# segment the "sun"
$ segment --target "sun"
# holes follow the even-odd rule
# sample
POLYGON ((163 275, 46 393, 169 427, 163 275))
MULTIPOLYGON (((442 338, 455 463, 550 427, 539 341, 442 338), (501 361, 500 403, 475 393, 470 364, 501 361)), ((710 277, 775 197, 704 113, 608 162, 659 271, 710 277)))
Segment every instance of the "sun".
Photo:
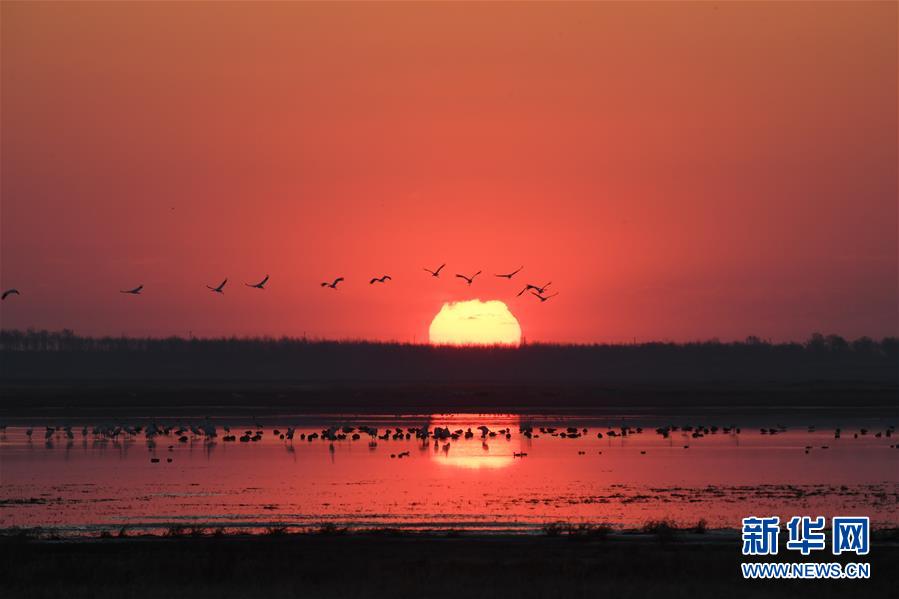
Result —
POLYGON ((437 345, 519 345, 521 340, 521 329, 520 324, 504 302, 496 300, 484 301, 475 299, 464 301, 445 303, 430 324, 429 337, 431 343, 437 345))

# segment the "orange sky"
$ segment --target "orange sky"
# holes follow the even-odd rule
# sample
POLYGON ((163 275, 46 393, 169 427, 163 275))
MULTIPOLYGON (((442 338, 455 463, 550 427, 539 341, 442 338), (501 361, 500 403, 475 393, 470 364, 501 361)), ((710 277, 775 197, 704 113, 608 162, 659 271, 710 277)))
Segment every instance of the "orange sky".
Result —
POLYGON ((72 328, 80 333, 301 335, 422 341, 444 301, 474 298, 506 300, 528 340, 576 342, 759 336, 798 340, 817 330, 848 335, 897 335, 897 5, 893 3, 597 3, 591 4, 3 3, 2 8, 2 212, 0 216, 2 283, 23 293, 2 303, 2 327, 72 328), (433 279, 420 269, 446 263, 452 272, 505 272, 525 264, 521 281, 552 282, 560 295, 543 305, 505 280, 484 276, 470 288, 452 277, 433 279), (273 277, 264 293, 236 285, 268 273, 273 277), (204 289, 227 276, 233 285, 221 297, 204 289), (340 274, 348 279, 338 292, 317 285, 340 274), (368 277, 388 273, 395 279, 383 287, 369 288, 368 277), (147 290, 138 298, 117 293, 142 282, 147 290))

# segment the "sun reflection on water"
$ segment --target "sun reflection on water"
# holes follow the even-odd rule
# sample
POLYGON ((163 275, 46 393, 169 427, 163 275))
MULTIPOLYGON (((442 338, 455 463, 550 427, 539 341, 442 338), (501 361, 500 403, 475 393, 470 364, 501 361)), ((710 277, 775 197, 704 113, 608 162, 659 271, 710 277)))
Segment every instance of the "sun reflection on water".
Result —
POLYGON ((429 426, 432 430, 437 427, 444 427, 455 433, 461 432, 457 440, 449 439, 431 443, 430 455, 433 463, 441 465, 467 469, 500 469, 513 466, 518 460, 514 455, 521 453, 521 437, 519 433, 520 417, 515 415, 452 414, 454 415, 430 415, 429 426), (506 439, 506 432, 511 433, 512 439, 506 439), (471 436, 465 437, 470 430, 471 436))

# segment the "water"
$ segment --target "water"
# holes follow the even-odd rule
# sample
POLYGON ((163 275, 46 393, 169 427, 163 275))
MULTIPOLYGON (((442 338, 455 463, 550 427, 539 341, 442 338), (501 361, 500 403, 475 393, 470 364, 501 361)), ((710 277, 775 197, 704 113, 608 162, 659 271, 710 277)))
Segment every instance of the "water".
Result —
MULTIPOLYGON (((710 528, 736 528, 746 515, 825 515, 868 515, 877 527, 899 526, 899 435, 886 436, 888 423, 872 421, 850 423, 836 440, 833 428, 784 427, 775 435, 759 433, 759 422, 744 421, 741 432, 711 432, 698 438, 680 429, 663 438, 653 428, 669 421, 646 417, 578 418, 456 414, 430 416, 274 418, 262 422, 231 420, 232 433, 263 430, 260 442, 224 442, 223 420, 214 420, 218 436, 212 440, 187 432, 188 441, 179 443, 177 434, 157 436, 153 444, 143 434, 120 433, 115 439, 80 432, 84 422, 72 423, 72 438, 57 430, 46 443, 44 424, 35 426, 30 440, 24 426, 9 426, 0 436, 0 527, 40 527, 64 536, 120 530, 160 534, 179 526, 255 532, 282 525, 290 530, 313 529, 329 524, 354 529, 377 528, 535 532, 549 522, 606 523, 619 528, 638 528, 650 520, 665 519, 689 526, 704 518, 710 528), (331 425, 399 427, 445 426, 474 432, 474 438, 436 442, 417 439, 373 439, 364 433, 359 440, 300 440, 331 425), (645 427, 643 432, 609 438, 611 423, 645 427), (484 425, 493 431, 510 428, 510 440, 501 434, 483 439, 476 427, 484 425), (272 430, 285 431, 288 425, 298 427, 292 442, 276 437, 272 430), (570 426, 589 431, 576 439, 557 436, 570 426), (519 433, 521 424, 535 425, 533 439, 519 433), (540 427, 557 426, 556 436, 538 431, 540 427), (870 433, 853 438, 863 425, 870 433)), ((188 425, 185 420, 157 419, 159 425, 188 425)), ((147 425, 149 420, 131 420, 127 426, 147 425)))

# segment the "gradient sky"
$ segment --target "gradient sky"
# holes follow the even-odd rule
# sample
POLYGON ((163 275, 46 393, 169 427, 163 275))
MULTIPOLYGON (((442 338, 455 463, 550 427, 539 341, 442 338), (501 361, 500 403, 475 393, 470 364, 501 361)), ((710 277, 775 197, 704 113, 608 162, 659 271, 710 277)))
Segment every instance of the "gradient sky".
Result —
POLYGON ((899 334, 897 310, 897 5, 893 3, 604 3, 584 4, 2 3, 0 282, 23 293, 2 303, 2 327, 70 328, 84 334, 299 335, 424 341, 432 318, 447 300, 506 300, 529 341, 607 341, 763 337, 804 340, 812 331, 878 336, 899 334), (421 270, 444 263, 447 272, 507 272, 524 264, 520 282, 552 282, 561 295, 543 304, 532 297, 515 298, 519 285, 484 275, 471 288, 450 276, 435 280, 421 270), (238 286, 269 273, 272 281, 264 292, 238 286), (368 277, 388 273, 395 279, 383 287, 369 288, 368 277), (339 274, 348 279, 338 292, 318 287, 339 274), (117 293, 139 283, 147 287, 139 298, 117 293), (230 278, 224 297, 204 289, 230 278))

